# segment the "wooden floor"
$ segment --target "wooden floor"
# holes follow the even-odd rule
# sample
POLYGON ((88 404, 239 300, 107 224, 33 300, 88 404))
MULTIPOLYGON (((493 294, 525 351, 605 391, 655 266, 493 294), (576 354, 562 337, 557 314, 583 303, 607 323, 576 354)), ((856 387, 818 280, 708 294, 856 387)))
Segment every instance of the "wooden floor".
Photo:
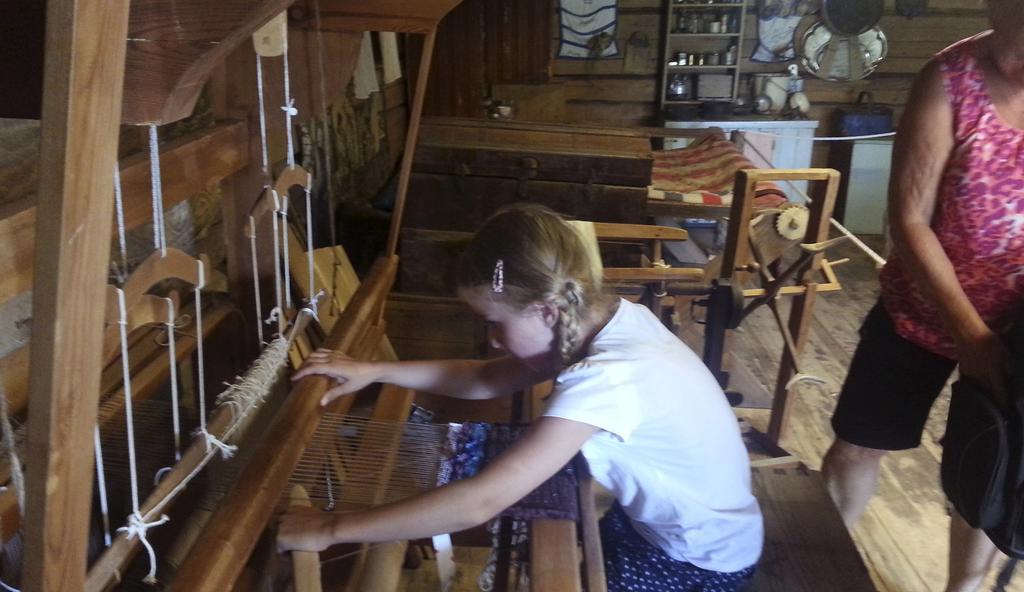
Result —
MULTIPOLYGON (((921 447, 914 450, 892 453, 884 459, 878 492, 853 534, 878 590, 884 592, 919 592, 942 591, 945 584, 948 546, 947 534, 949 519, 939 481, 940 440, 943 433, 949 398, 948 386, 930 415, 921 447)), ((849 256, 852 262, 838 268, 837 273, 844 287, 842 292, 819 295, 809 345, 802 358, 803 371, 825 379, 825 385, 800 384, 791 397, 794 405, 791 426, 781 445, 814 469, 818 469, 833 436, 829 420, 836 403, 836 397, 858 339, 857 331, 864 316, 876 300, 878 292, 877 271, 871 261, 852 247, 844 246, 832 257, 849 256)), ((773 384, 783 342, 769 311, 761 310, 747 319, 730 344, 733 354, 765 388, 773 384)), ((739 414, 761 429, 767 429, 768 410, 738 409, 739 414)), ((983 589, 991 591, 997 570, 1003 565, 1005 557, 1000 555, 983 589)), ((1018 575, 1005 590, 1024 592, 1024 575, 1018 575)))
MULTIPOLYGON (((945 582, 948 546, 947 533, 949 519, 939 483, 938 471, 941 449, 938 443, 942 435, 949 397, 948 388, 935 406, 927 424, 922 446, 914 450, 890 454, 883 462, 879 490, 853 535, 879 592, 942 592, 945 582)), ((854 248, 842 245, 831 258, 850 257, 851 261, 837 269, 844 290, 819 296, 809 345, 801 360, 804 371, 824 379, 824 385, 803 384, 796 387, 792 400, 793 410, 791 428, 781 444, 813 469, 820 469, 822 457, 833 437, 829 421, 836 402, 836 397, 858 339, 858 329, 866 312, 874 303, 878 294, 877 271, 871 261, 854 248)), ((753 313, 731 337, 730 348, 733 357, 745 367, 732 369, 753 403, 764 402, 768 385, 773 385, 783 344, 769 310, 763 309, 753 313)), ((467 592, 475 590, 474 580, 487 556, 482 550, 461 550, 464 561, 454 590, 467 592)), ((436 571, 429 561, 418 570, 403 574, 404 590, 437 590, 436 571)), ((762 431, 767 429, 768 409, 740 408, 736 412, 762 431)), ((1024 592, 1024 575, 1017 576, 1007 588, 1007 592, 1024 592)), ((1000 555, 983 589, 992 591, 995 574, 1005 559, 1000 555)), ((695 332, 684 324, 681 333, 691 337, 695 332)), ((879 248, 881 240, 873 240, 872 245, 879 248)))

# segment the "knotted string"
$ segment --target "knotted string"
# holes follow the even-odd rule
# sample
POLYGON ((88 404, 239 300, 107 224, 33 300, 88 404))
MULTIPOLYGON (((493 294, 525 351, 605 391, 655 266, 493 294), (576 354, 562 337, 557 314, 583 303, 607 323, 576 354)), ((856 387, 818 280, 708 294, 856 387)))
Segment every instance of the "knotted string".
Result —
POLYGON ((129 516, 127 525, 118 529, 118 532, 125 532, 128 541, 137 536, 149 555, 150 567, 148 574, 144 577, 143 582, 149 584, 156 584, 156 568, 157 564, 155 551, 151 544, 147 538, 147 533, 150 528, 161 525, 169 521, 169 517, 165 515, 161 515, 159 519, 147 523, 137 509, 129 516))

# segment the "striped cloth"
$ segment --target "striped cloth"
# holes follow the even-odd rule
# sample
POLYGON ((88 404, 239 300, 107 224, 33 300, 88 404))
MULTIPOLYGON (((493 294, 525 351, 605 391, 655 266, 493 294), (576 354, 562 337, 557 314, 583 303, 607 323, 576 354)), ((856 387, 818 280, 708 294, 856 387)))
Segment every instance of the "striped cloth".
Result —
MULTIPOLYGON (((697 139, 687 147, 679 149, 655 151, 652 175, 651 197, 694 204, 717 205, 731 205, 735 174, 738 170, 755 168, 743 153, 720 132, 715 131, 697 139)), ((787 200, 784 193, 775 183, 766 182, 758 184, 755 195, 755 206, 760 208, 776 206, 787 200)))

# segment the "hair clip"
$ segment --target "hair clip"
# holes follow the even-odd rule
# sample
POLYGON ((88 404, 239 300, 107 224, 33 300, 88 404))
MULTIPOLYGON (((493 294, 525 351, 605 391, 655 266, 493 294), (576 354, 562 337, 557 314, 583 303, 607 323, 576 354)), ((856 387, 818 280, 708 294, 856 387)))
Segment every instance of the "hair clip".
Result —
POLYGON ((492 277, 492 291, 496 293, 502 293, 504 289, 504 281, 503 272, 504 264, 502 259, 498 259, 495 264, 495 265, 492 277))

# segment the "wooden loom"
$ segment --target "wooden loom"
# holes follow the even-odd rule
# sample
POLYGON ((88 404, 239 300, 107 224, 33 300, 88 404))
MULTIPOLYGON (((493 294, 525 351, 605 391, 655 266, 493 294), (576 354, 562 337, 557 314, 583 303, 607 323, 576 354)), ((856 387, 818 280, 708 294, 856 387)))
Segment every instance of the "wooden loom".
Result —
MULTIPOLYGON (((205 79, 222 58, 261 25, 290 4, 289 0, 230 0, 219 4, 229 18, 215 22, 203 21, 202 1, 176 3, 175 23, 214 43, 195 43, 188 35, 168 41, 166 53, 139 42, 150 25, 162 26, 163 3, 153 0, 134 1, 113 3, 59 0, 49 3, 43 120, 43 170, 55 172, 41 178, 39 207, 54 214, 38 221, 29 440, 28 506, 26 510, 25 590, 103 590, 115 583, 117 569, 84 571, 92 473, 91 444, 102 358, 113 351, 113 338, 88 330, 104 321, 105 284, 112 190, 107 163, 115 160, 117 123, 168 123, 189 115, 205 79)), ((267 520, 289 471, 315 425, 318 395, 327 381, 307 378, 293 390, 266 438, 264 453, 271 463, 248 468, 206 528, 199 544, 181 567, 173 590, 226 590, 238 585, 243 566, 267 520)), ((436 24, 458 0, 436 1, 412 6, 392 0, 365 3, 352 0, 324 0, 323 28, 338 31, 389 30, 426 35, 399 181, 399 196, 406 191, 436 24)), ((379 260, 326 339, 325 345, 365 358, 378 348, 383 334, 380 311, 395 274, 396 231, 389 240, 389 256, 379 260)), ((544 552, 543 545, 575 554, 575 526, 541 523, 535 527, 552 535, 537 537, 536 556, 551 560, 536 562, 533 576, 538 589, 579 589, 579 572, 564 553, 544 552), (571 587, 544 582, 575 582, 571 587)), ((160 319, 160 302, 141 291, 133 289, 130 327, 141 327, 160 319)), ((374 412, 385 419, 405 416, 413 393, 385 387, 374 412)), ((138 550, 138 545, 120 545, 107 558, 119 566, 138 550)), ((151 278, 179 277, 195 284, 183 265, 179 271, 162 270, 151 278)), ((403 202, 400 196, 393 220, 398 225, 403 202)), ((213 417, 209 428, 216 433, 219 418, 213 417)), ((235 126, 235 141, 245 128, 235 126)))

